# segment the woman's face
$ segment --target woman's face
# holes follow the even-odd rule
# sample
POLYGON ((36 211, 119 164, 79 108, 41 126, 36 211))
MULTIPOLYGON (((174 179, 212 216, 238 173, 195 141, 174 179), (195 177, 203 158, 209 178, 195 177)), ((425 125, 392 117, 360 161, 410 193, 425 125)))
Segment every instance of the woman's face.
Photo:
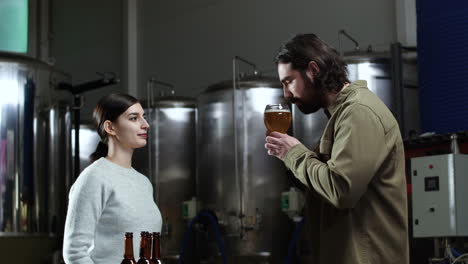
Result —
POLYGON ((126 148, 130 148, 134 149, 144 147, 147 141, 147 132, 149 125, 145 119, 144 111, 140 103, 136 103, 128 108, 125 112, 120 115, 116 121, 112 123, 115 138, 122 146, 126 148))

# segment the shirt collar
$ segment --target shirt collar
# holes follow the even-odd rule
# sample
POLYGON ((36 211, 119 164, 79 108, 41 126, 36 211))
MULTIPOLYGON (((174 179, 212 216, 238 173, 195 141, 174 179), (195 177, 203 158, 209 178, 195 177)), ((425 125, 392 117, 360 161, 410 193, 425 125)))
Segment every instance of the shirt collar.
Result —
POLYGON ((368 89, 367 88, 367 81, 363 80, 357 80, 344 89, 341 90, 337 95, 334 101, 327 109, 330 114, 331 115, 335 114, 334 113, 341 104, 345 101, 348 96, 356 90, 360 88, 368 89))

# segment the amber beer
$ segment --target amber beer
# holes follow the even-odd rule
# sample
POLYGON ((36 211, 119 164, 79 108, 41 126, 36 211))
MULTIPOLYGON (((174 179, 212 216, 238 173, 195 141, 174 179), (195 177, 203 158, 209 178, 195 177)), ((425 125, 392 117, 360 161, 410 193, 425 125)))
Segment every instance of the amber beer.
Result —
POLYGON ((266 127, 268 131, 272 132, 274 131, 282 133, 286 133, 290 126, 292 118, 291 113, 289 109, 276 109, 272 108, 274 109, 266 109, 264 113, 264 122, 266 127))

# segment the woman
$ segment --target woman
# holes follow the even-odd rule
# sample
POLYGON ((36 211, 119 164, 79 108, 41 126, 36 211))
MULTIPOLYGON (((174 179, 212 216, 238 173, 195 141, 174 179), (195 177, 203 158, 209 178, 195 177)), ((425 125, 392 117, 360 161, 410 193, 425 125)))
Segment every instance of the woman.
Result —
MULTIPOLYGON (((124 253, 124 232, 133 232, 137 239, 141 231, 160 232, 162 223, 161 214, 153 199, 153 190, 149 179, 131 167, 134 149, 146 146, 147 132, 149 126, 144 116, 144 111, 138 100, 127 94, 110 94, 100 99, 93 114, 101 140, 92 156, 94 162, 83 171, 73 185, 70 192, 68 210, 65 227, 63 253, 64 259, 67 264, 110 264, 120 263, 124 253)), ((137 249, 138 243, 134 243, 137 249)))

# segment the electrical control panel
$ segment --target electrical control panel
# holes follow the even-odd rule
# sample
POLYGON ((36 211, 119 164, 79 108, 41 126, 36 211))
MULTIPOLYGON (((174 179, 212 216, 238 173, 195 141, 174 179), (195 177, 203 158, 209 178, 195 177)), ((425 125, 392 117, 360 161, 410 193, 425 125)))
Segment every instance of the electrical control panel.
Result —
POLYGON ((420 157, 411 159, 412 206, 412 215, 413 237, 441 237, 468 236, 468 155, 458 154, 445 154, 432 156, 420 157))

